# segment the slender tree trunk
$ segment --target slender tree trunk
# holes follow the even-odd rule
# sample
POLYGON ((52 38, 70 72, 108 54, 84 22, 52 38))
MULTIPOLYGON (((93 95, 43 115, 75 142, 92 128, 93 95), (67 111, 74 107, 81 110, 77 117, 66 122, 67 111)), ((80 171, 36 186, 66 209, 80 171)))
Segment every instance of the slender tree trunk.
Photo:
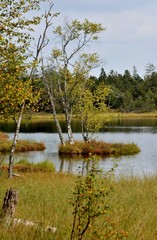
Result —
POLYGON ((89 132, 87 126, 87 115, 85 121, 83 116, 81 120, 82 136, 84 141, 87 142, 89 141, 89 132))
POLYGON ((13 176, 13 172, 14 158, 14 153, 15 151, 18 138, 18 136, 20 129, 22 118, 23 112, 25 107, 25 103, 23 103, 21 110, 19 114, 18 121, 15 120, 16 124, 16 130, 14 134, 13 142, 11 148, 9 160, 8 176, 10 178, 14 177, 13 176))
POLYGON ((50 92, 49 93, 50 99, 53 112, 53 115, 54 119, 58 134, 59 134, 59 137, 62 145, 65 145, 65 141, 63 135, 62 130, 60 126, 60 124, 58 120, 56 111, 55 106, 53 99, 53 98, 50 92))
POLYGON ((53 92, 53 86, 51 85, 50 84, 47 79, 45 73, 43 63, 43 58, 42 61, 42 70, 43 80, 44 82, 49 96, 52 109, 53 112, 52 112, 54 119, 58 134, 59 134, 59 137, 62 145, 65 145, 65 142, 61 127, 57 117, 56 109, 55 104, 53 92))
MULTIPOLYGON (((72 133, 71 123, 71 119, 69 111, 69 107, 67 102, 66 91, 66 87, 65 85, 64 90, 65 91, 63 91, 62 91, 59 79, 58 81, 58 85, 59 93, 60 91, 62 98, 61 96, 61 101, 64 111, 65 118, 66 122, 66 126, 69 140, 70 144, 74 144, 73 131, 72 133), (64 96, 63 97, 63 92, 64 92, 64 96)), ((65 84, 66 85, 66 82, 65 84)))
POLYGON ((71 120, 69 116, 68 115, 64 116, 66 117, 66 124, 68 135, 69 140, 70 144, 74 144, 73 132, 72 131, 71 124, 71 120))

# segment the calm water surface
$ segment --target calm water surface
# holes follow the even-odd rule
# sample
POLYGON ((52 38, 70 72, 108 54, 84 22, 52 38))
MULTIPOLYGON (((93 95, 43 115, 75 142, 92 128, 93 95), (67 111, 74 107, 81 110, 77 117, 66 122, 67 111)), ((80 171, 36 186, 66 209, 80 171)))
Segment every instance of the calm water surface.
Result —
MULTIPOLYGON (((118 167, 116 170, 116 175, 124 175, 128 176, 132 175, 137 176, 150 176, 157 173, 157 140, 156 142, 157 134, 157 119, 149 121, 147 120, 143 121, 138 119, 134 121, 133 120, 125 122, 113 123, 109 125, 105 132, 99 134, 98 139, 103 140, 109 142, 119 142, 130 143, 134 142, 140 147, 141 151, 140 153, 132 156, 126 156, 115 158, 111 157, 102 159, 99 162, 99 167, 104 170, 109 170, 113 165, 113 161, 118 161, 118 167)), ((58 134, 56 133, 51 133, 43 131, 43 132, 28 133, 24 132, 19 134, 19 139, 25 139, 39 141, 44 142, 46 146, 46 150, 42 152, 34 152, 20 153, 15 155, 15 161, 25 158, 32 162, 37 162, 48 159, 54 163, 56 167, 56 171, 72 172, 76 173, 79 166, 82 166, 82 160, 75 160, 60 158, 57 153, 59 141, 58 134)), ((74 139, 82 139, 82 138, 80 133, 74 133, 74 139)), ((13 138, 13 133, 9 133, 10 138, 13 138)), ((8 157, 6 155, 5 160, 7 161, 8 157)), ((42 131, 42 126, 40 126, 40 130, 42 131)))

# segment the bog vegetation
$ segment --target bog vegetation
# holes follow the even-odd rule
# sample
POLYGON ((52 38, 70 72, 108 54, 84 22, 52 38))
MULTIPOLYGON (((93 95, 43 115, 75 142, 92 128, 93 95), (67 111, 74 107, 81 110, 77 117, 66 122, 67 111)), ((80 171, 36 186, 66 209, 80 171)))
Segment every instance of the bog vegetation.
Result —
POLYGON ((146 74, 143 79, 138 74, 135 66, 132 75, 127 69, 123 75, 114 72, 113 70, 108 74, 102 69, 99 78, 91 76, 91 70, 100 65, 99 55, 95 52, 88 53, 88 46, 96 42, 105 28, 101 23, 90 22, 87 18, 80 22, 78 19, 66 20, 63 25, 54 26, 54 21, 58 17, 59 13, 53 11, 53 2, 48 0, 18 1, 5 0, 1 3, 0 16, 2 20, 0 38, 0 112, 4 116, 12 115, 15 123, 15 132, 12 144, 11 143, 9 162, 9 177, 13 177, 14 153, 17 147, 17 141, 22 119, 24 113, 39 111, 45 111, 51 113, 54 119, 61 144, 65 146, 65 141, 62 128, 59 121, 58 114, 63 113, 66 124, 66 131, 69 143, 74 145, 75 141, 71 124, 71 120, 74 114, 80 117, 80 126, 83 140, 88 142, 92 140, 92 134, 102 129, 104 122, 99 118, 100 114, 108 111, 108 109, 114 109, 124 111, 147 111, 155 109, 157 105, 156 88, 156 75, 155 66, 149 63, 146 67, 146 74), (50 53, 49 58, 45 58, 44 52, 50 41, 48 32, 52 32, 50 37, 57 40, 49 51, 50 53), (42 30, 36 43, 31 34, 36 31, 36 26, 42 30), (36 46, 36 50, 32 51, 32 46, 36 46))
POLYGON ((96 154, 121 155, 137 153, 139 150, 136 144, 124 145, 120 143, 112 144, 92 141, 93 134, 101 129, 104 123, 100 117, 100 113, 107 113, 109 108, 127 112, 132 111, 141 112, 157 109, 157 74, 154 66, 150 63, 146 67, 146 74, 142 79, 139 75, 135 66, 131 74, 128 69, 122 74, 112 71, 108 74, 102 69, 98 78, 91 75, 91 70, 100 64, 98 53, 88 53, 87 47, 98 39, 99 34, 106 29, 99 23, 91 22, 87 19, 80 21, 76 19, 66 21, 54 29, 53 22, 60 13, 53 12, 53 2, 46 0, 4 0, 0 5, 0 113, 5 117, 12 116, 15 124, 15 132, 12 144, 5 133, 0 133, 0 151, 5 152, 10 151, 8 177, 13 178, 13 167, 22 174, 19 178, 7 179, 5 165, 0 165, 0 179, 2 183, 0 190, 0 202, 2 206, 5 191, 11 186, 19 191, 19 199, 16 211, 16 218, 31 220, 38 223, 39 227, 31 227, 1 224, 0 239, 38 240, 43 239, 56 239, 60 240, 77 239, 106 239, 155 240, 157 235, 156 226, 157 211, 156 206, 157 191, 156 187, 157 177, 138 179, 133 177, 129 179, 125 178, 115 179, 109 174, 104 175, 92 165, 86 175, 78 177, 64 174, 58 174, 54 172, 54 167, 48 160, 39 164, 32 164, 24 160, 14 165, 14 151, 39 150, 46 148, 42 143, 38 144, 34 143, 17 141, 23 115, 37 111, 48 112, 53 116, 61 144, 59 153, 74 154, 96 154), (75 141, 71 124, 71 120, 74 114, 79 117, 83 143, 75 141), (45 60, 44 52, 45 48, 49 44, 48 31, 52 34, 51 38, 57 39, 57 46, 50 49, 49 61, 45 60), (65 142, 58 116, 61 112, 64 116, 68 143, 65 142), (36 26, 43 30, 36 43, 32 37, 32 33, 36 31, 36 26), (42 231, 44 225, 55 226, 58 230, 54 233, 42 231), (36 50, 32 52, 32 46, 36 46, 36 50), (44 28, 39 26, 44 22, 44 28))
MULTIPOLYGON (((70 238, 74 217, 73 213, 74 211, 73 205, 74 203, 87 200, 90 195, 90 191, 86 192, 87 188, 85 186, 85 178, 77 179, 77 176, 55 173, 42 172, 30 173, 20 173, 21 177, 14 179, 7 179, 5 172, 1 172, 1 176, 0 178, 3 183, 1 186, 0 195, 0 206, 2 206, 3 200, 6 190, 11 186, 18 190, 19 197, 14 218, 24 219, 36 222, 40 224, 39 228, 28 227, 21 225, 6 227, 8 226, 1 226, 0 237, 1 239, 38 240, 44 239, 69 240, 70 238), (57 228, 57 231, 53 234, 42 230, 45 225, 50 225, 57 228), (79 194, 85 194, 84 198, 77 199, 76 188, 86 191, 79 194), (79 181, 83 181, 82 185, 79 181)), ((118 179, 114 179, 108 175, 100 177, 96 178, 95 192, 97 190, 104 191, 105 194, 103 207, 105 212, 98 217, 95 223, 91 223, 87 232, 83 239, 92 239, 91 235, 93 231, 97 232, 97 238, 95 234, 94 239, 123 239, 132 240, 136 239, 141 240, 152 240, 156 239, 156 216, 157 218, 156 201, 157 191, 156 187, 157 177, 145 177, 141 179, 134 177, 129 178, 121 177, 118 179)))
POLYGON ((93 141, 95 140, 88 142, 81 142, 77 141, 72 145, 68 142, 64 145, 66 146, 60 145, 59 149, 59 153, 60 155, 69 156, 73 156, 82 155, 87 157, 91 155, 108 156, 114 156, 131 155, 139 153, 140 149, 139 148, 136 144, 132 143, 133 144, 115 143, 108 143, 100 141, 93 141))
MULTIPOLYGON (((44 144, 44 143, 30 141, 24 140, 19 140, 17 144, 16 151, 17 152, 34 151, 41 151, 45 149, 46 148, 44 144)), ((12 141, 11 141, 6 133, 0 132, 0 152, 2 153, 6 153, 10 152, 11 144, 12 146, 12 141)))

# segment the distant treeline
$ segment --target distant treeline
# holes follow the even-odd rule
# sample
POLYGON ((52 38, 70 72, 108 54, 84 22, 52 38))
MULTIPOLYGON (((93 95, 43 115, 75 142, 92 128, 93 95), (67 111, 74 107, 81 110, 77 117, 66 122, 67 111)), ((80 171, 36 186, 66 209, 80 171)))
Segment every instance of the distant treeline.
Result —
POLYGON ((93 89, 97 87, 100 83, 104 83, 105 85, 109 85, 111 89, 110 93, 107 99, 107 105, 110 109, 114 109, 127 112, 133 111, 137 112, 141 112, 152 111, 157 109, 157 73, 153 64, 148 64, 146 67, 146 72, 143 78, 139 75, 135 66, 133 69, 132 75, 129 70, 125 70, 124 74, 120 74, 112 70, 107 75, 102 67, 100 75, 98 78, 94 77, 91 77, 92 85, 93 89))
MULTIPOLYGON (((107 74, 102 67, 99 77, 92 76, 87 80, 86 87, 92 92, 93 92, 102 86, 107 86, 110 88, 110 92, 105 101, 108 108, 111 109, 123 112, 147 112, 157 110, 157 74, 156 67, 152 64, 148 64, 145 69, 145 73, 142 78, 138 73, 136 67, 133 67, 132 74, 129 70, 125 70, 123 74, 121 74, 112 70, 107 74)), ((63 109, 60 103, 60 97, 59 92, 55 89, 57 89, 57 85, 58 73, 52 69, 47 69, 48 77, 53 85, 53 89, 55 98, 55 104, 57 113, 62 113, 63 109)), ((51 105, 43 82, 39 80, 36 86, 41 91, 41 95, 40 102, 38 106, 38 110, 41 111, 51 112, 51 105)), ((71 96, 71 101, 75 97, 71 96)))

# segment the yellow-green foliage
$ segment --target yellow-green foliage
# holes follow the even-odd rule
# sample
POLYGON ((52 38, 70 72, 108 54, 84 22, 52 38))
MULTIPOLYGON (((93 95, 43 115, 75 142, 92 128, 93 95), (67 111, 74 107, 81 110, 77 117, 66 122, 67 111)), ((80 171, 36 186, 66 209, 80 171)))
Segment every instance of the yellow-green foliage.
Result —
POLYGON ((78 154, 87 155, 93 154, 105 156, 111 155, 115 156, 124 155, 130 155, 138 153, 140 151, 139 147, 135 144, 133 143, 129 144, 119 143, 108 143, 100 141, 95 141, 85 142, 77 141, 72 145, 68 142, 66 142, 65 146, 61 145, 59 147, 59 154, 70 155, 80 155, 78 154))
MULTIPOLYGON (((72 213, 73 209, 69 201, 72 196, 74 189, 76 177, 75 176, 53 173, 26 173, 17 178, 9 179, 4 175, 0 177, 1 182, 2 182, 0 190, 0 208, 1 208, 6 190, 11 187, 16 188, 18 191, 19 196, 15 214, 15 218, 25 219, 41 223, 41 226, 50 225, 57 227, 57 231, 55 234, 43 232, 40 227, 37 229, 21 226, 6 228, 1 226, 0 239, 5 240, 45 240, 69 240, 73 220, 72 213)), ((157 229, 156 225, 157 213, 156 201, 157 197, 157 175, 151 178, 147 177, 140 179, 134 177, 128 178, 121 177, 119 180, 108 180, 108 187, 113 188, 113 191, 108 194, 108 201, 110 208, 108 220, 124 239, 131 240, 153 240, 157 239, 157 229)), ((101 231, 105 228, 104 216, 96 222, 101 231)), ((106 188, 106 180, 104 179, 104 188, 106 188)), ((110 239, 105 237, 102 239, 110 239)), ((109 238, 112 240, 115 238, 109 238)))
POLYGON ((123 229, 123 234, 115 228, 110 217, 110 194, 112 190, 111 186, 108 185, 109 171, 105 178, 101 176, 102 172, 96 168, 96 160, 95 156, 90 158, 92 165, 88 172, 85 176, 78 176, 76 183, 73 200, 72 202, 73 206, 73 225, 71 233, 71 240, 75 240, 80 239, 78 240, 89 239, 110 239, 114 240, 125 239, 127 232, 123 229), (100 228, 99 223, 102 218, 104 226, 100 228))

